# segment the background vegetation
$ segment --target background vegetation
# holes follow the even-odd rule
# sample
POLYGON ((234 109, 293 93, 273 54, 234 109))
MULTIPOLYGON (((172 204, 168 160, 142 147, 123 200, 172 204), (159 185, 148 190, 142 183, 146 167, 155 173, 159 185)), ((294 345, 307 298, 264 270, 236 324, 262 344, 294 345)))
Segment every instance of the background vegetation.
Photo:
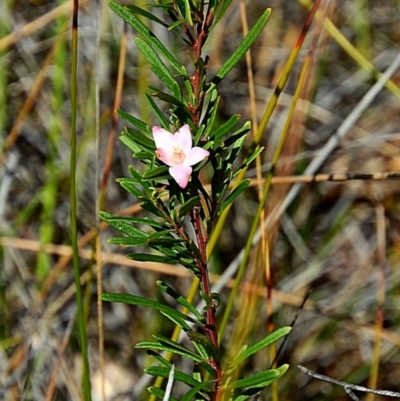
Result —
MULTIPOLYGON (((261 142, 266 147, 261 162, 247 173, 255 182, 233 206, 212 257, 212 282, 221 288, 223 309, 233 283, 235 270, 247 237, 258 199, 257 181, 267 169, 288 117, 291 122, 260 232, 266 230, 254 247, 223 346, 228 359, 244 345, 265 336, 268 330, 288 325, 299 312, 294 329, 279 357, 279 363, 290 363, 290 369, 273 390, 261 393, 262 400, 348 400, 343 388, 311 379, 296 368, 299 364, 328 376, 370 387, 399 391, 400 302, 400 219, 399 184, 383 173, 400 173, 400 75, 398 65, 387 84, 374 95, 370 90, 400 53, 400 2, 391 0, 377 2, 339 0, 330 4, 328 18, 312 55, 295 113, 287 115, 318 26, 316 17, 261 142), (300 185, 299 178, 278 178, 295 175, 305 177, 318 173, 334 174, 300 185), (369 94, 370 104, 359 116, 355 115, 369 94), (310 296, 299 313, 304 298, 311 288, 310 296), (353 177, 354 172, 374 175, 353 177)), ((72 1, 2 1, 0 7, 0 129, 1 135, 0 236, 1 252, 0 277, 0 397, 9 400, 80 400, 80 365, 69 229, 69 182, 71 31, 72 1)), ((84 290, 93 399, 138 400, 150 377, 141 374, 148 358, 132 346, 157 331, 170 336, 174 328, 146 309, 106 303, 98 316, 94 243, 101 239, 102 289, 109 292, 127 292, 155 299, 162 297, 154 283, 159 277, 185 293, 192 284, 185 270, 177 266, 133 262, 124 258, 125 250, 105 243, 115 233, 101 224, 96 236, 97 208, 116 214, 142 214, 138 205, 115 182, 115 178, 128 175, 128 165, 133 163, 130 153, 119 141, 108 141, 122 129, 124 122, 113 120, 113 111, 117 106, 152 124, 156 123, 142 97, 154 78, 132 42, 133 32, 102 3, 81 0, 79 16, 78 101, 78 194, 81 280, 84 290), (99 328, 99 318, 104 322, 104 361, 100 356, 103 333, 99 328), (104 203, 101 190, 106 185, 104 203)), ((219 118, 222 123, 235 112, 246 119, 260 119, 306 21, 309 5, 305 0, 275 1, 252 0, 245 5, 249 27, 267 5, 274 10, 262 36, 250 53, 252 58, 231 72, 220 88, 223 98, 219 118)), ((212 73, 228 58, 243 35, 243 4, 235 0, 208 45, 212 73)), ((245 368, 249 372, 268 367, 274 354, 260 354, 245 368)), ((174 48, 172 36, 164 35, 167 46, 180 53, 183 64, 188 62, 186 52, 174 48)))

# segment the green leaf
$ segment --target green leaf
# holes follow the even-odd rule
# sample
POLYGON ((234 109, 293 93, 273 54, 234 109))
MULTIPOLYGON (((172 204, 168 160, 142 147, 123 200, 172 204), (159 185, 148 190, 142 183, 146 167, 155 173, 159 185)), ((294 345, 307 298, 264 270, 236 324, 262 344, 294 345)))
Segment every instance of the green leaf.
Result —
MULTIPOLYGON (((147 389, 149 393, 156 396, 156 397, 160 399, 164 399, 165 394, 165 390, 159 388, 159 387, 152 386, 147 389)), ((169 396, 168 400, 171 401, 179 401, 179 400, 171 396, 169 396)))
POLYGON ((144 172, 143 177, 142 175, 143 180, 152 180, 157 178, 158 179, 162 177, 169 177, 168 171, 169 167, 165 165, 159 167, 155 167, 144 172))
POLYGON ((137 15, 141 15, 165 27, 166 28, 168 28, 168 24, 167 24, 162 20, 153 14, 148 12, 145 10, 139 7, 133 5, 129 5, 125 7, 134 14, 137 15))
POLYGON ((229 133, 236 125, 238 122, 240 118, 240 114, 236 114, 231 116, 229 120, 222 125, 215 131, 214 135, 215 139, 220 139, 225 135, 229 133))
MULTIPOLYGON (((128 222, 133 223, 147 225, 158 229, 160 228, 165 229, 165 227, 164 223, 158 222, 148 217, 140 218, 129 216, 116 216, 108 215, 110 216, 118 218, 119 220, 128 222)), ((122 179, 125 180, 131 180, 129 179, 122 179)), ((105 212, 100 212, 103 213, 105 212)))
POLYGON ((243 141, 244 136, 250 131, 251 127, 251 123, 250 121, 246 121, 242 127, 227 138, 224 142, 225 146, 228 147, 232 145, 237 146, 238 143, 242 143, 240 142, 243 141))
POLYGON ((212 132, 214 123, 215 120, 218 112, 218 106, 220 99, 217 90, 213 90, 210 94, 210 98, 209 103, 207 107, 207 113, 201 125, 206 127, 205 128, 203 135, 204 138, 213 138, 215 134, 210 135, 210 132, 212 132))
POLYGON ((100 298, 104 301, 112 302, 116 302, 134 305, 146 307, 157 310, 162 313, 167 317, 175 317, 184 321, 189 321, 196 324, 202 325, 199 321, 176 310, 158 302, 145 298, 129 294, 105 293, 100 294, 100 298))
POLYGON ((172 96, 164 92, 157 88, 150 86, 148 87, 149 93, 150 96, 156 97, 163 101, 171 104, 175 106, 180 110, 178 111, 183 111, 186 116, 190 116, 190 113, 185 104, 178 98, 174 96, 172 96))
POLYGON ((191 5, 190 5, 188 0, 183 0, 184 2, 184 10, 185 8, 184 15, 186 20, 190 26, 193 26, 193 22, 191 16, 191 5))
POLYGON ((233 177, 234 177, 239 174, 240 171, 245 167, 251 164, 251 162, 255 160, 255 159, 264 149, 264 147, 259 147, 247 158, 239 169, 235 173, 233 177))
POLYGON ((267 336, 261 340, 251 346, 247 348, 247 350, 243 352, 239 355, 230 363, 230 368, 238 365, 246 359, 257 352, 267 347, 280 339, 290 333, 292 327, 284 327, 278 329, 267 336))
MULTIPOLYGON (((215 377, 215 372, 213 368, 205 361, 208 356, 204 349, 201 345, 194 343, 194 345, 201 354, 202 355, 198 355, 172 340, 168 338, 161 335, 153 335, 153 337, 160 340, 160 342, 155 342, 145 341, 141 342, 134 347, 139 348, 144 348, 175 353, 176 354, 181 355, 193 360, 198 363, 213 377, 215 377)), ((190 326, 183 327, 178 321, 178 325, 186 331, 190 330, 190 326)))
POLYGON ((175 21, 168 26, 168 30, 171 31, 175 30, 173 29, 180 25, 186 22, 187 21, 183 18, 181 19, 179 19, 175 21))
MULTIPOLYGON (((174 375, 174 379, 176 380, 184 383, 191 387, 193 387, 201 383, 190 376, 178 370, 175 370, 174 375)), ((153 366, 146 369, 145 368, 145 373, 146 373, 152 376, 167 378, 169 377, 170 369, 171 368, 163 367, 159 367, 153 366)))
POLYGON ((130 137, 126 135, 123 135, 126 133, 123 131, 119 138, 120 138, 121 142, 130 150, 131 150, 133 154, 142 151, 142 147, 141 147, 130 137))
POLYGON ((190 329, 187 333, 187 334, 190 340, 194 343, 202 345, 208 352, 208 355, 212 357, 214 359, 219 359, 218 351, 217 351, 209 338, 202 334, 194 331, 190 329))
POLYGON ((248 33, 242 42, 227 61, 222 67, 219 71, 213 81, 216 85, 227 75, 246 53, 260 34, 265 26, 271 14, 271 10, 269 7, 261 16, 253 27, 248 33))
POLYGON ((166 367, 170 370, 172 366, 172 364, 166 359, 161 355, 151 350, 147 350, 146 353, 151 356, 155 358, 162 366, 166 367))
POLYGON ((133 155, 134 158, 139 160, 143 163, 149 166, 150 168, 152 164, 153 164, 155 156, 154 152, 148 151, 138 151, 137 153, 136 151, 133 155))
POLYGON ((132 253, 125 256, 129 259, 141 262, 145 262, 162 263, 162 264, 169 263, 173 264, 180 263, 174 258, 167 257, 164 255, 145 254, 143 253, 132 253))
POLYGON ((116 181, 120 183, 120 184, 125 190, 133 195, 138 198, 140 198, 143 194, 143 192, 139 189, 138 189, 136 185, 137 181, 133 179, 127 178, 118 178, 116 181))
POLYGON ((124 246, 132 246, 147 245, 147 238, 143 238, 137 237, 138 238, 128 237, 112 237, 107 240, 108 243, 113 244, 124 246))
POLYGON ((133 178, 134 179, 139 183, 142 183, 142 176, 137 169, 132 166, 129 166, 129 171, 133 178))
POLYGON ((157 207, 151 200, 147 199, 143 199, 143 203, 141 205, 142 208, 164 219, 166 218, 165 212, 164 212, 158 208, 157 207))
POLYGON ((200 198, 199 196, 195 196, 187 201, 179 208, 178 209, 177 213, 178 217, 182 217, 186 216, 188 212, 192 210, 194 207, 199 205, 200 203, 200 198))
POLYGON ((173 298, 180 304, 183 306, 192 313, 195 317, 201 321, 204 319, 201 313, 189 302, 172 288, 166 284, 159 280, 158 279, 157 284, 157 285, 160 289, 173 298))
POLYGON ((151 132, 151 127, 147 124, 128 113, 123 110, 119 109, 117 112, 118 116, 122 118, 129 123, 133 125, 139 129, 150 134, 151 132))
POLYGON ((279 370, 275 369, 271 369, 263 372, 258 373, 242 379, 237 380, 227 386, 227 389, 234 389, 250 387, 254 388, 255 387, 264 387, 268 385, 279 378, 280 374, 279 370))
POLYGON ((183 356, 196 362, 201 364, 204 363, 203 359, 199 356, 184 347, 176 347, 172 345, 165 343, 161 343, 157 341, 141 341, 135 345, 135 348, 142 349, 148 349, 160 351, 171 352, 175 354, 183 356))
POLYGON ((161 123, 161 125, 164 129, 168 130, 170 129, 169 124, 169 122, 162 111, 161 110, 157 105, 154 100, 149 94, 145 94, 145 96, 151 108, 161 123))
POLYGON ((277 378, 270 380, 268 380, 264 382, 249 388, 240 395, 235 398, 234 401, 242 401, 246 400, 250 397, 258 393, 262 390, 263 387, 267 387, 275 381, 279 379, 287 370, 289 366, 288 364, 284 365, 274 370, 279 372, 279 376, 277 378))
POLYGON ((195 395, 199 393, 203 390, 205 390, 209 388, 209 386, 214 382, 210 381, 206 381, 206 382, 201 383, 194 387, 190 390, 182 397, 180 401, 191 401, 195 395))
POLYGON ((149 44, 144 40, 140 38, 135 38, 135 42, 149 63, 151 69, 157 76, 170 90, 176 99, 182 101, 182 95, 178 84, 171 74, 168 69, 157 54, 149 44))
POLYGON ((125 145, 125 139, 128 138, 141 148, 140 150, 149 150, 154 152, 156 148, 154 140, 146 135, 138 131, 131 128, 125 127, 125 129, 121 134, 121 140, 125 145))
POLYGON ((177 243, 180 243, 185 241, 182 239, 171 237, 154 237, 150 238, 150 236, 147 240, 147 244, 152 247, 161 245, 162 246, 170 245, 171 246, 177 243))
POLYGON ((119 231, 133 238, 149 238, 150 235, 134 227, 130 224, 123 218, 114 216, 108 213, 104 212, 100 212, 99 215, 101 219, 105 221, 111 226, 115 228, 119 231))
POLYGON ((134 14, 129 8, 118 3, 113 0, 108 0, 108 4, 110 8, 130 25, 146 39, 161 54, 165 57, 178 73, 182 73, 182 68, 179 63, 169 51, 165 47, 162 43, 134 14))
POLYGON ((234 189, 233 190, 223 202, 218 211, 218 215, 219 215, 225 210, 227 206, 233 202, 246 188, 250 185, 251 181, 250 179, 245 179, 244 181, 240 182, 240 184, 234 189))
POLYGON ((225 0, 221 2, 220 3, 216 11, 214 19, 212 25, 211 25, 209 30, 211 31, 217 24, 222 17, 229 6, 231 4, 232 0, 225 0))

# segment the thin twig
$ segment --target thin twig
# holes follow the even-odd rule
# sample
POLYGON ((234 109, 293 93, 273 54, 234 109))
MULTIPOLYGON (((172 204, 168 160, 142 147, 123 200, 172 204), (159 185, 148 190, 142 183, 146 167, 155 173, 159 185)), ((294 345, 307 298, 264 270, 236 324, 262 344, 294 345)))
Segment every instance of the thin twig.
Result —
MULTIPOLYGON (((384 396, 395 398, 400 398, 400 393, 387 390, 379 390, 371 389, 361 386, 341 381, 333 379, 329 377, 312 371, 306 368, 301 365, 298 365, 298 368, 304 373, 316 379, 344 387, 347 393, 351 396, 350 394, 352 390, 357 391, 371 393, 384 396)), ((351 397, 355 400, 356 398, 351 397)))

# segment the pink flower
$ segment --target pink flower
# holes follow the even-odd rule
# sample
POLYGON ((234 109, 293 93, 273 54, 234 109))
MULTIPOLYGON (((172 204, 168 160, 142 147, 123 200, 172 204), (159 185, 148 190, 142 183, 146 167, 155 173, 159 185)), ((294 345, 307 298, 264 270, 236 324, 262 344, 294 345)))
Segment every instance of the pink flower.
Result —
POLYGON ((169 171, 170 174, 182 189, 186 187, 190 176, 192 172, 192 166, 198 163, 209 155, 208 151, 199 147, 192 147, 192 136, 188 125, 184 125, 174 134, 171 133, 159 127, 155 126, 152 129, 154 140, 157 148, 156 150, 156 154, 159 159, 167 165, 170 166, 169 171))

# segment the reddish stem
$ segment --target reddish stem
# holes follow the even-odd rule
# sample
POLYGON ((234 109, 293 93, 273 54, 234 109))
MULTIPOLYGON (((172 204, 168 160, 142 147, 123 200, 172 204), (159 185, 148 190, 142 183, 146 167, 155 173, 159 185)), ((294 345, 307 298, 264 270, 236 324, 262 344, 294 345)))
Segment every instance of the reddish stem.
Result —
MULTIPOLYGON (((216 328, 216 321, 215 317, 216 313, 216 309, 215 305, 212 301, 212 296, 207 263, 207 256, 206 249, 207 241, 203 233, 201 219, 198 207, 195 207, 191 214, 193 224, 195 231, 199 249, 201 256, 201 260, 198 260, 198 264, 200 269, 200 275, 201 289, 205 295, 207 308, 206 313, 206 323, 205 332, 218 354, 219 347, 218 340, 218 334, 216 328)), ((220 399, 222 374, 220 363, 218 359, 211 358, 209 361, 210 366, 216 371, 216 380, 214 396, 216 401, 220 399)))

